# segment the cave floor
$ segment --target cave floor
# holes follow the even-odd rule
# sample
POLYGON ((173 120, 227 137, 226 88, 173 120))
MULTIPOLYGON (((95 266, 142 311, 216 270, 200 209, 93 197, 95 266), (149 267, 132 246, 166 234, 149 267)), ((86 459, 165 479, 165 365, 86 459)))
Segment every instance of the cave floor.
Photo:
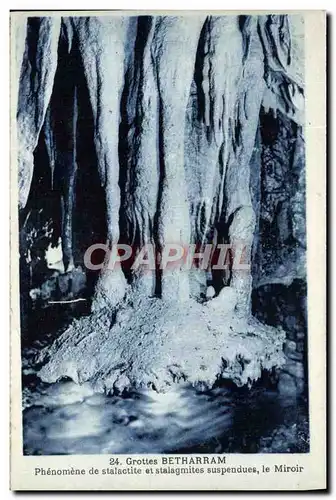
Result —
MULTIPOLYGON (((89 384, 78 385, 68 379, 52 384, 43 383, 37 376, 38 367, 34 365, 34 359, 39 350, 50 343, 58 334, 60 325, 54 322, 49 310, 43 320, 51 325, 49 333, 31 343, 27 339, 22 343, 23 423, 24 454, 29 455, 126 453, 309 453, 308 411, 306 398, 281 395, 265 381, 255 384, 252 389, 236 388, 232 383, 203 392, 192 387, 176 385, 167 393, 159 394, 151 390, 145 390, 114 396, 95 393, 89 384)), ((70 310, 69 319, 74 314, 70 310)))

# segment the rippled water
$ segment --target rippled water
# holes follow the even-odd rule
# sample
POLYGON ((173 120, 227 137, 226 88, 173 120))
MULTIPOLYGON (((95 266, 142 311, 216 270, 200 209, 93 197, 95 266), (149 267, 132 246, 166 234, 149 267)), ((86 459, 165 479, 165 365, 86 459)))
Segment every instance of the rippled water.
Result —
POLYGON ((281 397, 276 390, 271 388, 266 379, 252 389, 238 389, 229 384, 206 392, 201 392, 192 387, 175 386, 167 393, 161 394, 148 390, 120 396, 107 396, 103 394, 95 394, 88 383, 80 386, 66 379, 54 384, 44 384, 37 378, 34 356, 39 349, 49 341, 54 332, 33 343, 26 343, 23 349, 23 431, 24 453, 30 455, 124 453, 268 453, 309 452, 307 405, 305 397, 281 397))

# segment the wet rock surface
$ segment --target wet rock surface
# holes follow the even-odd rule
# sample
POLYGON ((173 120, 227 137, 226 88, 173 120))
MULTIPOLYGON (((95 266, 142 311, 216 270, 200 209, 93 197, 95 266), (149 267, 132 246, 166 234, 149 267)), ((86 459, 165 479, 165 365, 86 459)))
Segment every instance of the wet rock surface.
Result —
POLYGON ((160 394, 150 391, 130 394, 126 396, 85 395, 85 390, 76 396, 77 386, 71 382, 58 382, 59 392, 58 399, 52 394, 48 395, 48 387, 36 390, 42 397, 23 411, 24 437, 24 453, 30 455, 124 453, 301 453, 309 451, 308 422, 305 412, 305 400, 281 400, 276 391, 256 390, 246 394, 224 389, 215 389, 207 393, 200 393, 191 388, 174 390, 170 393, 160 394), (74 389, 74 395, 69 398, 67 383, 74 389))
POLYGON ((262 286, 254 290, 253 295, 253 306, 256 315, 260 320, 272 325, 281 325, 286 332, 286 340, 284 344, 284 348, 285 362, 281 369, 279 377, 279 391, 284 394, 303 394, 307 389, 308 373, 307 344, 307 321, 306 298, 306 283, 302 280, 294 280, 291 284, 287 285, 281 284, 275 284, 262 286))
POLYGON ((249 386, 261 376, 262 371, 282 366, 284 361, 282 346, 285 339, 285 331, 262 324, 254 318, 239 318, 234 311, 235 301, 229 299, 229 294, 222 294, 202 304, 193 301, 168 303, 157 298, 145 299, 132 292, 114 315, 110 310, 103 310, 74 322, 55 342, 40 354, 39 361, 45 364, 37 374, 46 382, 55 382, 64 377, 68 377, 79 383, 90 381, 96 390, 110 392, 133 388, 152 388, 158 391, 164 391, 175 383, 184 383, 211 388, 219 379, 229 379, 239 386, 249 386))
POLYGON ((303 453, 309 452, 309 424, 306 392, 299 394, 297 390, 282 392, 279 386, 277 373, 263 374, 261 380, 253 385, 251 389, 239 388, 230 382, 222 383, 210 390, 175 384, 168 391, 161 393, 151 390, 125 391, 120 394, 108 395, 96 392, 90 383, 77 384, 67 378, 52 384, 42 382, 36 373, 40 368, 36 361, 43 348, 51 344, 67 327, 74 316, 81 317, 85 313, 83 304, 66 305, 49 307, 47 315, 42 312, 37 321, 39 325, 43 325, 44 334, 34 341, 23 342, 22 354, 23 366, 22 374, 23 392, 23 427, 24 453, 30 455, 120 453, 303 453))
POLYGON ((23 372, 23 420, 24 454, 31 455, 121 453, 303 453, 309 452, 309 434, 306 398, 293 393, 284 397, 271 385, 268 377, 251 389, 239 389, 232 384, 223 385, 214 389, 200 391, 190 386, 182 387, 174 385, 169 392, 159 393, 152 390, 143 390, 110 396, 103 393, 95 393, 91 385, 87 383, 79 385, 69 380, 61 380, 54 384, 43 383, 36 375, 36 357, 42 346, 51 341, 50 336, 34 346, 23 350, 24 367, 23 372))

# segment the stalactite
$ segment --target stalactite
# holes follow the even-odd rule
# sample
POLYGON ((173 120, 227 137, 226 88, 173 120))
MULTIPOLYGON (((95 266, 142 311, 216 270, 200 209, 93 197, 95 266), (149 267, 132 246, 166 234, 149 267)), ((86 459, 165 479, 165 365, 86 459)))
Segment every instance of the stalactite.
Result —
MULTIPOLYGON (((207 19, 203 34, 203 39, 198 47, 199 57, 197 70, 195 74, 195 97, 191 94, 189 117, 190 124, 187 128, 186 134, 187 148, 186 163, 192 223, 193 241, 205 242, 214 238, 214 227, 221 219, 226 210, 225 204, 236 195, 236 187, 226 187, 228 167, 234 171, 238 168, 233 149, 236 145, 237 138, 235 133, 241 126, 237 112, 238 102, 243 91, 244 82, 248 82, 251 75, 245 72, 246 60, 249 56, 252 37, 256 37, 257 20, 248 17, 243 21, 238 17, 211 17, 207 19)), ((238 170, 242 170, 240 179, 249 189, 248 160, 247 154, 246 166, 240 166, 238 170)), ((225 236, 221 228, 218 242, 224 243, 225 236)), ((251 127, 251 138, 255 133, 255 127, 251 127)), ((226 223, 232 213, 229 212, 226 217, 226 223)), ((242 185, 237 188, 243 190, 242 185)))
MULTIPOLYGON (((157 78, 157 86, 159 98, 159 146, 161 178, 161 188, 158 211, 158 246, 162 251, 167 243, 178 243, 185 246, 190 243, 190 223, 184 172, 184 135, 185 115, 194 68, 198 38, 205 18, 196 16, 191 18, 165 16, 157 20, 152 46, 152 56, 157 78), (180 43, 181 36, 185 43, 180 43)), ((178 269, 171 270, 165 269, 162 274, 161 293, 163 298, 174 298, 183 301, 189 299, 189 283, 187 273, 182 272, 178 269)))
MULTIPOLYGON (((137 24, 137 34, 132 55, 129 61, 124 91, 124 106, 122 110, 121 137, 123 141, 120 149, 124 159, 121 165, 121 173, 125 178, 123 185, 123 202, 120 214, 123 229, 122 240, 132 245, 135 259, 140 249, 148 243, 155 245, 154 228, 154 222, 157 206, 159 187, 159 161, 157 149, 158 111, 158 102, 155 78, 151 55, 151 46, 156 22, 149 16, 139 17, 137 24)), ((156 283, 155 274, 140 270, 135 272, 132 278, 133 285, 138 287, 140 293, 150 296, 155 293, 156 283)))
POLYGON ((53 191, 54 187, 55 174, 56 154, 57 151, 54 125, 50 107, 50 103, 46 111, 45 119, 42 130, 44 136, 45 144, 48 156, 50 171, 50 186, 53 191))
POLYGON ((200 38, 197 57, 197 64, 187 112, 186 143, 186 163, 193 232, 193 239, 202 242, 222 212, 224 200, 224 182, 232 140, 232 123, 236 111, 239 85, 243 77, 243 63, 249 52, 251 33, 255 32, 257 21, 248 16, 244 23, 237 16, 221 17, 210 17, 206 21, 200 38), (213 210, 217 200, 218 209, 213 210))
MULTIPOLYGON (((225 180, 225 194, 226 204, 225 211, 227 223, 232 218, 229 229, 230 242, 235 250, 240 246, 244 247, 245 262, 250 263, 251 252, 255 227, 255 214, 253 209, 250 188, 250 162, 254 146, 259 119, 259 112, 265 87, 261 45, 255 29, 251 36, 249 50, 245 60, 242 77, 239 88, 239 95, 237 103, 234 129, 236 133, 232 138, 232 147, 225 180)), ((252 288, 252 280, 251 271, 235 270, 233 264, 230 286, 236 289, 238 295, 237 310, 242 315, 249 314, 252 288)))
MULTIPOLYGON (((106 215, 108 244, 111 248, 119 242, 119 214, 120 202, 118 146, 120 97, 122 89, 124 76, 125 38, 127 33, 128 22, 127 18, 115 17, 107 17, 73 18, 74 33, 77 38, 87 81, 93 113, 95 130, 95 135, 94 139, 98 161, 98 168, 102 184, 105 188, 107 213, 106 215)), ((115 306, 124 296, 126 284, 126 280, 121 269, 109 269, 109 259, 107 255, 106 265, 98 281, 96 288, 96 295, 93 302, 93 311, 106 305, 115 306)))
POLYGON ((69 142, 71 145, 70 155, 67 155, 65 168, 66 170, 66 178, 64 181, 64 189, 62 195, 62 246, 64 266, 66 272, 74 268, 73 256, 73 211, 75 200, 75 190, 77 166, 76 159, 76 136, 77 114, 77 98, 76 87, 73 88, 73 105, 71 138, 69 142))
POLYGON ((282 15, 279 16, 271 15, 269 16, 260 16, 258 26, 261 42, 263 47, 265 66, 265 79, 270 92, 267 93, 267 103, 271 102, 273 107, 282 111, 282 112, 301 125, 303 124, 303 110, 304 106, 303 101, 304 100, 302 83, 295 73, 295 67, 292 62, 291 37, 289 21, 288 16, 282 15))
POLYGON ((60 20, 56 18, 30 18, 28 22, 25 52, 23 58, 20 76, 17 119, 18 168, 19 184, 19 205, 22 209, 26 204, 29 193, 34 167, 33 153, 37 145, 40 132, 44 121, 52 90, 57 64, 57 49, 60 30, 60 20))
POLYGON ((73 216, 75 201, 75 195, 77 164, 76 154, 77 150, 77 121, 78 115, 76 61, 75 51, 71 50, 71 34, 65 30, 65 23, 61 21, 61 34, 58 47, 58 65, 55 76, 55 82, 49 105, 46 113, 43 131, 51 172, 51 189, 58 194, 61 206, 61 237, 64 268, 66 272, 70 271, 74 268, 73 249, 73 216))
MULTIPOLYGON (((27 20, 23 15, 21 18, 17 18, 16 23, 10 27, 14 32, 13 34, 15 46, 15 74, 12 80, 11 84, 13 84, 15 91, 17 91, 18 90, 16 84, 20 81, 21 70, 25 52, 27 31, 27 20)), ((15 96, 17 93, 15 92, 15 96)))

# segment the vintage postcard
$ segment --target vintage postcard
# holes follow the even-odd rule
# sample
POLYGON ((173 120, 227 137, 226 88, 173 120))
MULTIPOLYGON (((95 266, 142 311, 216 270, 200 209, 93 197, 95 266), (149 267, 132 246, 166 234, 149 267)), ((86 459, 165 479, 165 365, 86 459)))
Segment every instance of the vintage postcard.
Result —
POLYGON ((11 12, 11 489, 16 490, 305 490, 326 489, 326 322, 325 318, 326 134, 326 17, 324 11, 260 12, 182 11, 160 12, 106 11, 26 12, 11 12))

